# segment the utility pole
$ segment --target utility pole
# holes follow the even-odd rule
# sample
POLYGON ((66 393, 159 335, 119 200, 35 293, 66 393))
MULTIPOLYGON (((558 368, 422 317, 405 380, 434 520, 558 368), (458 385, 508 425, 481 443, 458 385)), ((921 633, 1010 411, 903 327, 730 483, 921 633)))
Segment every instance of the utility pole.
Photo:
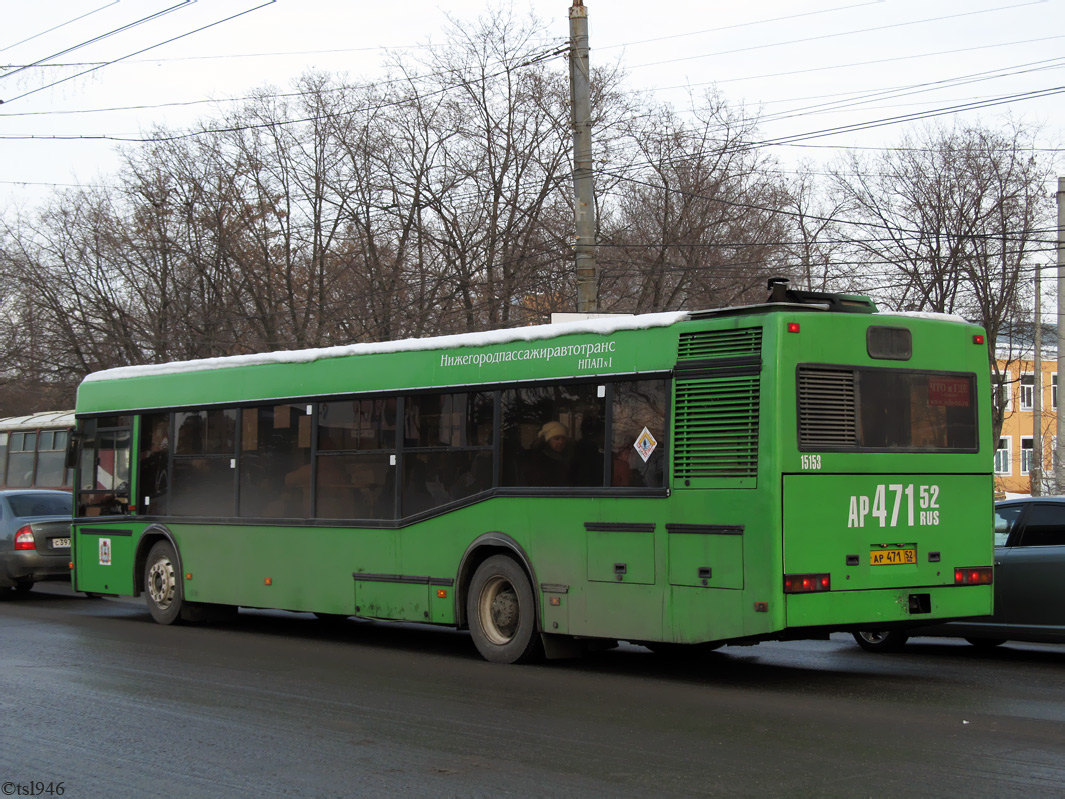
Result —
POLYGON ((1053 458, 1056 490, 1059 494, 1065 490, 1065 458, 1062 453, 1065 446, 1065 403, 1061 394, 1062 382, 1065 378, 1065 178, 1059 177, 1056 197, 1058 225, 1057 230, 1057 263, 1058 267, 1057 288, 1058 311, 1057 316, 1057 368, 1059 391, 1056 425, 1057 437, 1053 458))
POLYGON ((574 143, 574 162, 573 177, 575 197, 575 259, 577 283, 577 312, 582 313, 598 312, 595 230, 596 225, 593 186, 591 131, 590 80, 587 10, 581 0, 574 0, 569 12, 571 49, 570 54, 571 108, 574 143))
POLYGON ((1033 419, 1033 448, 1030 475, 1030 494, 1034 497, 1041 496, 1044 453, 1042 439, 1042 348, 1041 321, 1041 267, 1036 263, 1035 280, 1035 307, 1034 352, 1033 419))

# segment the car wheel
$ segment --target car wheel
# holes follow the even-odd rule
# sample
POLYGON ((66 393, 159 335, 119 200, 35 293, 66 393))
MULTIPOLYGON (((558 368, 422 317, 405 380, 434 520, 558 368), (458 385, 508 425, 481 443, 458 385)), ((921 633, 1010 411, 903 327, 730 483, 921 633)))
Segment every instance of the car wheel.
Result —
POLYGON ((28 593, 33 590, 35 583, 31 581, 27 581, 23 582, 19 582, 14 585, 12 589, 14 593, 22 595, 28 593))
POLYGON ((991 649, 1005 643, 1007 639, 997 638, 966 638, 965 640, 970 644, 979 649, 991 649))
POLYGON ((183 599, 183 586, 176 569, 177 560, 175 551, 168 541, 159 541, 151 548, 145 567, 144 579, 146 603, 153 619, 158 623, 168 625, 180 622, 183 599))
POLYGON ((887 652, 898 651, 907 641, 909 637, 906 633, 899 631, 861 631, 852 634, 858 645, 867 651, 874 652, 887 652))
POLYGON ((521 567, 510 556, 496 555, 489 558, 476 569, 467 598, 467 615, 472 638, 480 654, 488 661, 498 663, 518 663, 533 659, 539 652, 540 640, 537 634, 535 600, 529 581, 521 567))

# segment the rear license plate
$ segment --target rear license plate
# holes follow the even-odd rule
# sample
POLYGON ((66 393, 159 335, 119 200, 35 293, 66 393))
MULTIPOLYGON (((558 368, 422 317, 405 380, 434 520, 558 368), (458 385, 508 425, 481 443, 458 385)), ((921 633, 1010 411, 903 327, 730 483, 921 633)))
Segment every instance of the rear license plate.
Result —
POLYGON ((874 566, 879 565, 894 565, 915 564, 917 561, 916 549, 893 549, 889 550, 875 550, 870 552, 870 564, 874 566))
POLYGON ((53 549, 62 548, 70 548, 70 538, 52 538, 51 541, 51 545, 53 549))

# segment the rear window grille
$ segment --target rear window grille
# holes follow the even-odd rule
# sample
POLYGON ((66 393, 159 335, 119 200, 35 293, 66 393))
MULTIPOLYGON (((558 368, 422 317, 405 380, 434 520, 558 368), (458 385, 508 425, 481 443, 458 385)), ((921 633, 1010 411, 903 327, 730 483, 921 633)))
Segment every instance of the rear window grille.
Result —
POLYGON ((799 448, 807 449, 853 447, 858 443, 855 378, 853 371, 821 369, 801 367, 798 374, 799 448))

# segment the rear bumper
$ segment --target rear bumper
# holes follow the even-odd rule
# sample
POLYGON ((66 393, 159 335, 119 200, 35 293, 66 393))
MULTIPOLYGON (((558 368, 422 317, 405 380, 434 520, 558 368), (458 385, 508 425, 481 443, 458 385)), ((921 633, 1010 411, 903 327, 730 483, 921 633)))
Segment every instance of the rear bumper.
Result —
POLYGON ((858 625, 868 629, 879 624, 906 623, 915 625, 932 623, 941 620, 991 614, 994 589, 989 585, 956 586, 951 585, 831 592, 785 595, 787 628, 811 627, 839 629, 858 625))
POLYGON ((44 553, 34 550, 24 550, 5 553, 0 564, 0 587, 10 587, 18 583, 70 579, 70 550, 53 553, 44 553))

